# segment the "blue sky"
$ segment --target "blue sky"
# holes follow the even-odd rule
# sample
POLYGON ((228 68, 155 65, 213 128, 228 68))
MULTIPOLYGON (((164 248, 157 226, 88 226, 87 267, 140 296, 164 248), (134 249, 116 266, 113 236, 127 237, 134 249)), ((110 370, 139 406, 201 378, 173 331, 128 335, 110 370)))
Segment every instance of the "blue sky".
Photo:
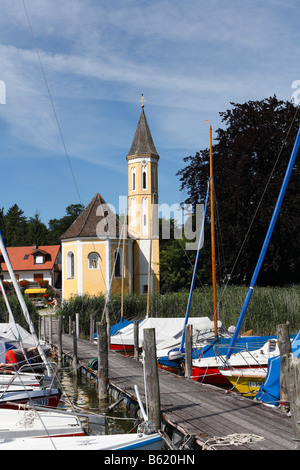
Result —
POLYGON ((243 0, 150 0, 23 0, 0 0, 0 79, 6 88, 5 104, 0 103, 0 137, 1 191, 0 206, 7 210, 16 202, 28 218, 38 211, 46 225, 51 218, 62 218, 67 206, 74 203, 88 204, 97 192, 118 210, 119 196, 127 195, 127 154, 130 148, 141 111, 140 95, 145 95, 145 112, 160 159, 159 164, 159 203, 171 205, 184 200, 176 172, 184 166, 183 158, 209 146, 209 130, 206 120, 210 120, 214 130, 221 126, 219 113, 229 108, 231 103, 267 98, 275 93, 279 99, 290 100, 293 92, 292 83, 300 78, 300 53, 299 4, 294 0, 243 0), (60 128, 57 124, 25 12, 24 2, 28 13, 60 128))

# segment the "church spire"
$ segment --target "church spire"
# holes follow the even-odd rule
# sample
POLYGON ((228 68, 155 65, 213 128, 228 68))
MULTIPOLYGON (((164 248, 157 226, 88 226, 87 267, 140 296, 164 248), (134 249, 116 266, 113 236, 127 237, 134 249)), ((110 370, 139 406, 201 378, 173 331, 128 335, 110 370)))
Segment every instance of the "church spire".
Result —
POLYGON ((144 111, 144 98, 142 94, 142 110, 131 147, 128 156, 150 154, 158 156, 158 153, 155 147, 152 137, 144 111))

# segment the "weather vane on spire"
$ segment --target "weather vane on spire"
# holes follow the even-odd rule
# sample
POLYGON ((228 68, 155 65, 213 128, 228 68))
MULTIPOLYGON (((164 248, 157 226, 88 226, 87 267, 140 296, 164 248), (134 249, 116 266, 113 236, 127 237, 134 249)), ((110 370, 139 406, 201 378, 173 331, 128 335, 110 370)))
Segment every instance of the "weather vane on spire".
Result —
POLYGON ((140 100, 142 104, 141 105, 142 108, 144 108, 144 104, 145 100, 143 93, 142 92, 141 99, 140 100))

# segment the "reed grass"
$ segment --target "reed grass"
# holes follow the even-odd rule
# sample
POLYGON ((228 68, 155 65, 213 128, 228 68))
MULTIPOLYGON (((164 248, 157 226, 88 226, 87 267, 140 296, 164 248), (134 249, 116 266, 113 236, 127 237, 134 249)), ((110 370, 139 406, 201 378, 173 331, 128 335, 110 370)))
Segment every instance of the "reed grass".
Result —
MULTIPOLYGON (((262 335, 276 334, 276 329, 278 324, 289 322, 291 333, 296 333, 300 326, 300 285, 294 285, 287 287, 276 288, 272 287, 256 287, 251 298, 243 323, 241 333, 253 329, 253 334, 262 335)), ((82 332, 89 334, 89 320, 91 313, 97 322, 105 319, 105 305, 108 310, 111 324, 117 323, 120 319, 121 305, 121 296, 117 295, 112 296, 106 305, 104 295, 94 296, 86 296, 74 297, 67 302, 63 302, 60 312, 65 318, 70 315, 74 320, 76 312, 80 314, 80 327, 82 332)), ((219 288, 217 294, 219 305, 219 318, 225 327, 236 325, 248 288, 247 286, 232 286, 225 289, 219 288)), ((189 292, 180 292, 176 293, 156 294, 151 295, 150 312, 150 317, 185 317, 189 295, 189 292)), ((205 287, 193 292, 189 315, 193 317, 208 317, 213 321, 212 287, 205 287)), ((147 305, 147 297, 140 295, 124 295, 124 318, 129 320, 145 318, 147 305)))
MULTIPOLYGON (((256 287, 251 298, 242 326, 241 333, 253 329, 253 334, 262 335, 276 334, 277 325, 289 322, 291 333, 296 333, 300 327, 300 285, 292 285, 287 287, 256 287)), ((105 317, 105 307, 107 307, 111 324, 115 324, 120 320, 121 310, 121 295, 113 295, 106 304, 105 295, 93 296, 86 295, 74 297, 67 302, 63 302, 58 314, 64 315, 66 326, 70 315, 74 321, 76 312, 80 314, 80 330, 85 335, 89 335, 90 314, 94 316, 95 321, 102 321, 105 317)), ((248 289, 248 286, 232 286, 225 289, 218 288, 217 296, 219 304, 219 319, 226 328, 236 324, 248 289)), ((150 312, 150 317, 185 317, 189 295, 189 291, 175 293, 155 294, 151 295, 150 312)), ((213 321, 212 289, 209 286, 193 291, 189 315, 193 317, 208 317, 213 321)), ((124 318, 128 320, 145 318, 147 306, 147 296, 139 295, 124 295, 124 318)), ((9 299, 16 322, 26 328, 26 323, 16 296, 10 294, 9 299)), ((26 298, 27 305, 35 327, 38 328, 38 312, 30 300, 26 298)), ((0 322, 8 322, 8 312, 2 297, 0 297, 0 322)))

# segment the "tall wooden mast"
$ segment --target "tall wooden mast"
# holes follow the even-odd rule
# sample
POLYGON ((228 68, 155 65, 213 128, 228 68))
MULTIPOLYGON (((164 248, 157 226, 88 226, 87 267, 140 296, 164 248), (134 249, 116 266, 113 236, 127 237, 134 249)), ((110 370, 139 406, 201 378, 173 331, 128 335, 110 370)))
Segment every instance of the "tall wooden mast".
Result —
POLYGON ((216 285, 216 281, 215 258, 215 243, 214 220, 214 210, 213 187, 213 175, 212 152, 212 128, 210 124, 209 128, 210 132, 210 197, 211 219, 211 246, 212 268, 212 276, 213 298, 213 302, 214 324, 214 328, 215 336, 218 337, 217 320, 217 306, 216 285))

